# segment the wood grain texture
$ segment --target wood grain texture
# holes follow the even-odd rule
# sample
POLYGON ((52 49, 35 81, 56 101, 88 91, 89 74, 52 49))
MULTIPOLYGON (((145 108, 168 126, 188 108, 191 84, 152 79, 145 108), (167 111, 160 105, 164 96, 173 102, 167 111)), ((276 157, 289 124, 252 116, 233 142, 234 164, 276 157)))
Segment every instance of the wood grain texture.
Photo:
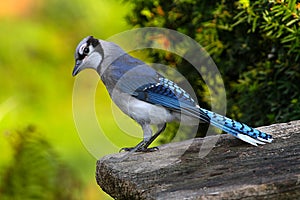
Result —
POLYGON ((103 190, 116 199, 242 199, 300 199, 300 120, 287 123, 276 124, 269 126, 258 128, 273 135, 274 139, 272 143, 256 147, 245 143, 229 135, 213 136, 202 138, 198 138, 181 142, 167 144, 160 147, 158 151, 147 153, 134 153, 127 156, 125 152, 106 156, 97 161, 96 176, 97 183, 103 190), (210 152, 205 156, 199 155, 200 147, 202 152, 210 152), (211 151, 208 144, 213 144, 217 141, 211 151))

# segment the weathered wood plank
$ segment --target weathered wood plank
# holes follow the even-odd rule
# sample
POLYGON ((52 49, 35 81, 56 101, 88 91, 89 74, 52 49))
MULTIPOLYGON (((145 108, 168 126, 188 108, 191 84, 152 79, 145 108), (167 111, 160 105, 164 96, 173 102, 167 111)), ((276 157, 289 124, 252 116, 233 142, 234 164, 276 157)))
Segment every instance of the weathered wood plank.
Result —
POLYGON ((300 120, 287 123, 277 124, 259 128, 262 130, 273 135, 274 139, 273 143, 257 147, 249 145, 229 135, 213 136, 207 137, 205 141, 214 140, 218 139, 217 143, 207 156, 199 157, 199 150, 204 141, 200 138, 176 143, 172 143, 161 146, 158 151, 149 153, 135 153, 130 155, 124 160, 125 153, 110 155, 104 157, 97 162, 96 179, 101 188, 113 197, 117 199, 242 199, 300 199, 300 120))

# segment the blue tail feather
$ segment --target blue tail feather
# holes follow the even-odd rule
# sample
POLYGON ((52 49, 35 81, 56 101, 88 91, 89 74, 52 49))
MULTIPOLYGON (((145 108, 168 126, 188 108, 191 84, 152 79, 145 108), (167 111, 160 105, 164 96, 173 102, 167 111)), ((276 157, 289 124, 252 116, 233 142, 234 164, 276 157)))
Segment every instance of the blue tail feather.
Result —
POLYGON ((265 142, 272 142, 272 136, 263 132, 260 131, 245 124, 241 123, 213 112, 200 108, 203 112, 207 114, 210 119, 210 123, 215 126, 232 135, 240 139, 253 145, 257 146, 257 144, 265 144, 265 142))

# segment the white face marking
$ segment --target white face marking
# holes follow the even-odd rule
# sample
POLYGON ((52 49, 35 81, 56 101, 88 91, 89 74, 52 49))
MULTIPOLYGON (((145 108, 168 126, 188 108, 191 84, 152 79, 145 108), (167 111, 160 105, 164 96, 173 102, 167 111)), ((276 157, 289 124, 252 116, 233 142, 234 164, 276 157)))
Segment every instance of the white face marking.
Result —
POLYGON ((79 48, 78 53, 79 55, 83 55, 87 56, 92 52, 94 51, 94 47, 91 45, 88 46, 87 43, 82 44, 79 48))
POLYGON ((102 60, 102 58, 101 54, 95 51, 93 52, 88 56, 84 59, 82 69, 85 68, 91 68, 96 70, 97 72, 97 69, 100 64, 102 60))
POLYGON ((82 47, 79 48, 79 52, 77 52, 81 55, 85 54, 84 53, 84 49, 86 48, 87 44, 86 43, 80 46, 82 47))

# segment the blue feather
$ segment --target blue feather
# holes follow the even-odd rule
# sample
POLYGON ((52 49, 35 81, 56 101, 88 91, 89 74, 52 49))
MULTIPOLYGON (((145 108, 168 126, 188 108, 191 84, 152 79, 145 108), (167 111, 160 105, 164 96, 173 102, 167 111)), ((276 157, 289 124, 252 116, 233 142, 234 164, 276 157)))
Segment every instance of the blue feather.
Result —
POLYGON ((196 104, 189 94, 173 82, 165 78, 160 77, 158 83, 150 83, 142 86, 135 91, 136 95, 136 98, 147 102, 153 104, 162 106, 167 108, 173 111, 180 112, 183 114, 197 118, 204 122, 209 122, 209 117, 202 111, 198 109, 196 104))
POLYGON ((200 109, 210 117, 210 123, 215 126, 232 135, 238 138, 256 146, 258 144, 266 144, 263 142, 272 142, 272 136, 263 132, 260 131, 245 124, 241 123, 213 112, 200 108, 200 109))

